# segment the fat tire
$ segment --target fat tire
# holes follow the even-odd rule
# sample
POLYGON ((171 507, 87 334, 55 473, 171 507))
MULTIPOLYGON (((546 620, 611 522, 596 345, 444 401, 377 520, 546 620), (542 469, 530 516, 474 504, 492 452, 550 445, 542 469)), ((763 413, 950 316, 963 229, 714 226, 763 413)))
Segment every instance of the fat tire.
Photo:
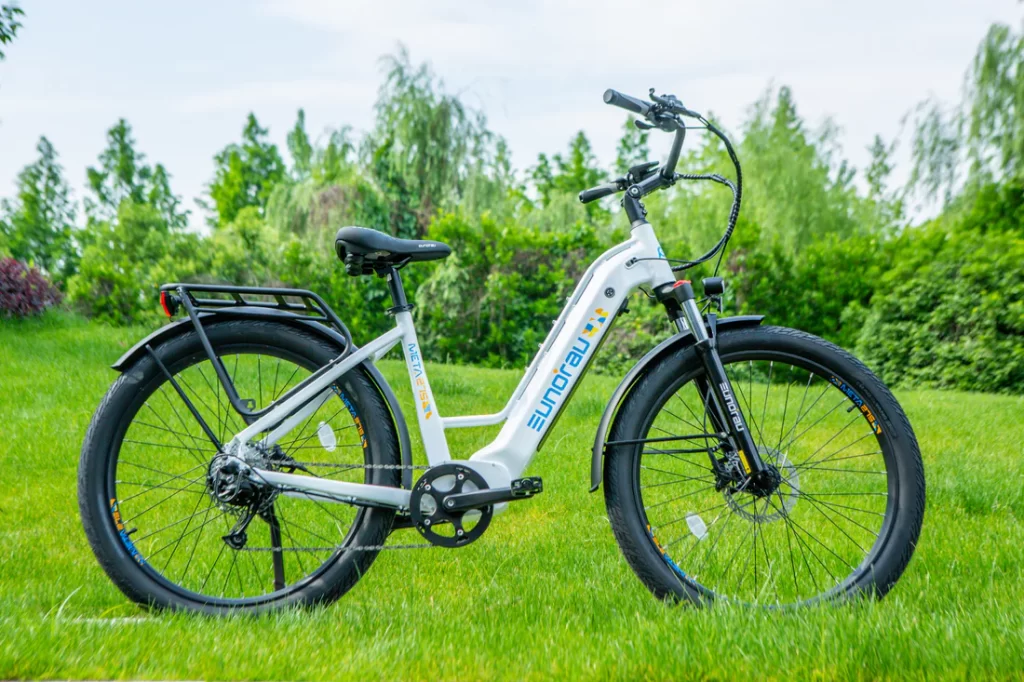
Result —
MULTIPOLYGON (((858 391, 876 411, 895 453, 898 481, 894 519, 889 533, 874 563, 841 593, 829 595, 829 600, 840 600, 861 595, 882 597, 893 587, 906 568, 918 542, 925 510, 925 481, 922 461, 915 434, 904 412, 888 388, 861 362, 840 347, 808 333, 781 327, 759 327, 750 329, 721 331, 717 340, 719 352, 724 361, 728 355, 751 350, 781 351, 810 360, 836 373, 858 391)), ((647 529, 635 479, 640 446, 618 446, 609 449, 604 461, 604 492, 609 520, 616 539, 629 565, 648 589, 659 599, 708 605, 713 599, 677 577, 661 554, 647 529)), ((701 364, 694 346, 688 346, 672 352, 654 362, 634 384, 625 398, 610 431, 609 441, 639 439, 653 418, 660 398, 679 376, 693 372, 701 364)), ((802 603, 820 601, 820 596, 802 603)))
MULTIPOLYGON (((301 586, 268 594, 247 604, 225 605, 194 599, 188 591, 167 588, 136 563, 120 540, 110 510, 106 480, 115 442, 119 441, 142 401, 166 379, 148 353, 123 372, 105 394, 89 425, 83 445, 78 475, 79 508, 85 533, 99 564, 118 588, 130 599, 149 608, 177 610, 216 615, 232 612, 266 612, 292 606, 311 606, 336 600, 352 588, 373 564, 378 551, 338 552, 314 579, 301 586)), ((205 330, 216 351, 255 346, 280 349, 320 367, 339 355, 338 347, 319 336, 286 324, 272 321, 238 320, 208 324, 205 330)), ((388 407, 365 370, 359 367, 338 379, 363 418, 372 464, 400 465, 399 442, 388 407)), ((382 546, 392 529, 395 511, 375 508, 362 510, 353 523, 352 545, 382 546)), ((198 335, 192 330, 159 344, 153 350, 172 373, 204 356, 198 335)), ((398 469, 374 469, 372 483, 400 487, 400 475, 398 469)))

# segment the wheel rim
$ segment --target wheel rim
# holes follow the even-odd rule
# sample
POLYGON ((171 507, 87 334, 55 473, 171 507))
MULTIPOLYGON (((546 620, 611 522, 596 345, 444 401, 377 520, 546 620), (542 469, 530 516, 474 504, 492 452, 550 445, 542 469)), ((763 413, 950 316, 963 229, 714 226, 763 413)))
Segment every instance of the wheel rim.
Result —
MULTIPOLYGON (((761 498, 735 486, 723 490, 706 452, 678 452, 716 446, 720 442, 710 435, 700 440, 640 445, 636 462, 636 494, 651 541, 675 577, 705 598, 768 606, 803 604, 850 593, 883 548, 894 518, 897 474, 887 432, 874 420, 879 411, 835 373, 806 359, 771 350, 724 354, 722 359, 763 460, 777 468, 782 480, 776 492, 761 498)), ((673 383, 662 396, 641 432, 645 438, 714 433, 694 373, 673 383)))
MULTIPOLYGON (((274 512, 267 518, 258 514, 246 528, 247 542, 238 550, 224 541, 245 510, 215 500, 207 487, 208 465, 217 452, 173 388, 160 376, 140 392, 114 444, 108 470, 107 487, 112 521, 122 544, 143 570, 164 587, 205 603, 228 605, 254 604, 298 590, 330 569, 351 541, 365 510, 313 500, 276 496, 264 507, 274 512)), ((292 461, 275 458, 268 468, 305 473, 290 466, 294 461, 316 476, 368 483, 370 456, 356 408, 346 392, 336 386, 336 396, 328 400, 302 424, 279 441, 280 451, 292 461)), ((256 409, 264 408, 319 367, 314 362, 283 349, 234 344, 217 350, 242 399, 254 400, 256 409)), ((244 427, 241 417, 232 409, 206 355, 193 355, 169 366, 169 370, 222 443, 244 427)))

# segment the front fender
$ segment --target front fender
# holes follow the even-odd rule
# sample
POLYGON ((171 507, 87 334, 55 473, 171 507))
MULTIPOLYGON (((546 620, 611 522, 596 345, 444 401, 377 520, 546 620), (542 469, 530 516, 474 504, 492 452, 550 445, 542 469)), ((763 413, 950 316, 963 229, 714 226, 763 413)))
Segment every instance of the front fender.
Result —
MULTIPOLYGON (((315 321, 302 319, 288 312, 241 306, 212 313, 198 313, 200 319, 210 323, 212 317, 243 317, 263 319, 271 318, 317 334, 338 347, 339 353, 345 348, 346 340, 337 330, 315 321)), ((404 489, 412 489, 412 455, 411 442, 405 419, 393 390, 375 365, 368 359, 362 363, 377 389, 386 402, 398 435, 402 461, 405 466, 402 477, 404 489)), ((145 354, 147 345, 156 345, 193 329, 191 319, 185 318, 161 327, 137 343, 117 360, 111 367, 118 372, 124 372, 133 365, 138 358, 145 354)))
MULTIPOLYGON (((664 356, 694 343, 694 336, 687 330, 665 340, 642 357, 625 376, 613 393, 605 409, 599 424, 592 453, 591 484, 591 492, 596 491, 600 486, 602 475, 602 458, 608 430, 620 405, 630 389, 652 364, 664 356)), ((717 330, 722 331, 760 325, 765 317, 760 315, 724 317, 717 321, 717 330)))

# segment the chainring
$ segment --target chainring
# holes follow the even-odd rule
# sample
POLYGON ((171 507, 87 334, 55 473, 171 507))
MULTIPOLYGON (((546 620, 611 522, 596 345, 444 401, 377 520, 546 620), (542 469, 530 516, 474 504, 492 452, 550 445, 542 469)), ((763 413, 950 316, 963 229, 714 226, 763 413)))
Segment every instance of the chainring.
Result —
POLYGON ((488 527, 493 514, 493 506, 456 512, 448 512, 443 507, 443 499, 449 495, 472 492, 487 489, 487 483, 480 474, 461 464, 445 463, 429 469, 419 478, 412 490, 410 501, 410 514, 416 530, 432 544, 449 548, 463 547, 480 537, 488 527))

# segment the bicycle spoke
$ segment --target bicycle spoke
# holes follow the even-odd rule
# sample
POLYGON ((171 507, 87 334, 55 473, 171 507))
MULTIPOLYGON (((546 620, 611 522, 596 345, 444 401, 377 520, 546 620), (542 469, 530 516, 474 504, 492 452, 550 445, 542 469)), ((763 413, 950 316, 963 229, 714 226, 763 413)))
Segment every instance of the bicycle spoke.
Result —
POLYGON ((129 481, 118 479, 114 482, 120 486, 132 486, 145 488, 144 490, 121 500, 122 503, 140 496, 153 490, 170 490, 202 495, 206 495, 206 490, 203 486, 197 489, 183 488, 178 487, 129 481))
POLYGON ((762 439, 767 447, 768 441, 764 439, 763 434, 765 430, 765 421, 770 393, 772 384, 772 379, 774 367, 774 362, 770 362, 769 367, 769 373, 765 393, 765 398, 762 411, 760 427, 759 427, 758 432, 762 435, 762 439))
POLYGON ((713 489, 715 485, 710 485, 671 499, 660 502, 644 507, 645 511, 659 507, 681 499, 695 495, 713 489))
POLYGON ((830 461, 833 456, 844 451, 863 440, 870 437, 874 437, 874 432, 869 432, 859 438, 837 450, 828 456, 818 460, 806 461, 800 466, 805 467, 809 467, 814 464, 820 464, 830 461))
MULTIPOLYGON (((148 507, 143 511, 133 515, 130 522, 134 522, 153 509, 188 489, 185 488, 181 488, 171 493, 157 502, 148 507)), ((204 475, 192 480, 191 483, 197 483, 205 478, 205 473, 204 475)), ((126 501, 139 496, 137 495, 131 496, 124 501, 120 501, 120 505, 126 501)), ((128 520, 123 522, 127 524, 128 520)))
POLYGON ((190 454, 199 464, 203 464, 202 458, 196 455, 194 451, 181 439, 181 435, 176 431, 172 430, 160 414, 147 401, 145 405, 167 429, 170 432, 176 437, 182 447, 187 450, 190 454))
MULTIPOLYGON (((189 530, 186 534, 179 537, 178 542, 184 537, 197 532, 207 525, 217 520, 227 514, 227 512, 222 512, 213 518, 206 521, 201 525, 189 530)), ((176 541, 171 541, 148 555, 147 559, 151 559, 155 556, 176 543, 176 541)))
MULTIPOLYGON (((726 362, 726 368, 765 462, 779 473, 780 486, 767 492, 733 490, 743 473, 726 474, 687 455, 670 457, 674 446, 658 447, 649 441, 640 452, 638 487, 649 527, 658 534, 658 547, 680 567, 692 563, 688 578, 719 597, 760 604, 795 603, 818 596, 842 584, 846 574, 860 570, 881 532, 888 473, 881 449, 861 445, 877 436, 861 414, 848 415, 849 398, 828 379, 775 358, 726 362), (676 486, 664 500, 654 490, 676 486), (706 527, 697 517, 713 515, 706 527), (721 474, 737 477, 717 483, 721 474)), ((702 421, 683 396, 696 389, 699 397, 708 400, 695 379, 674 391, 678 401, 659 408, 665 419, 653 421, 648 439, 661 434, 673 437, 671 424, 693 427, 702 421)))
MULTIPOLYGON (((193 558, 205 532, 205 522, 201 528, 203 528, 198 535, 197 535, 188 559, 184 567, 181 572, 178 582, 183 581, 188 572, 188 569, 191 565, 193 558)), ((213 508, 209 506, 204 517, 204 522, 208 519, 210 510, 213 508)))

